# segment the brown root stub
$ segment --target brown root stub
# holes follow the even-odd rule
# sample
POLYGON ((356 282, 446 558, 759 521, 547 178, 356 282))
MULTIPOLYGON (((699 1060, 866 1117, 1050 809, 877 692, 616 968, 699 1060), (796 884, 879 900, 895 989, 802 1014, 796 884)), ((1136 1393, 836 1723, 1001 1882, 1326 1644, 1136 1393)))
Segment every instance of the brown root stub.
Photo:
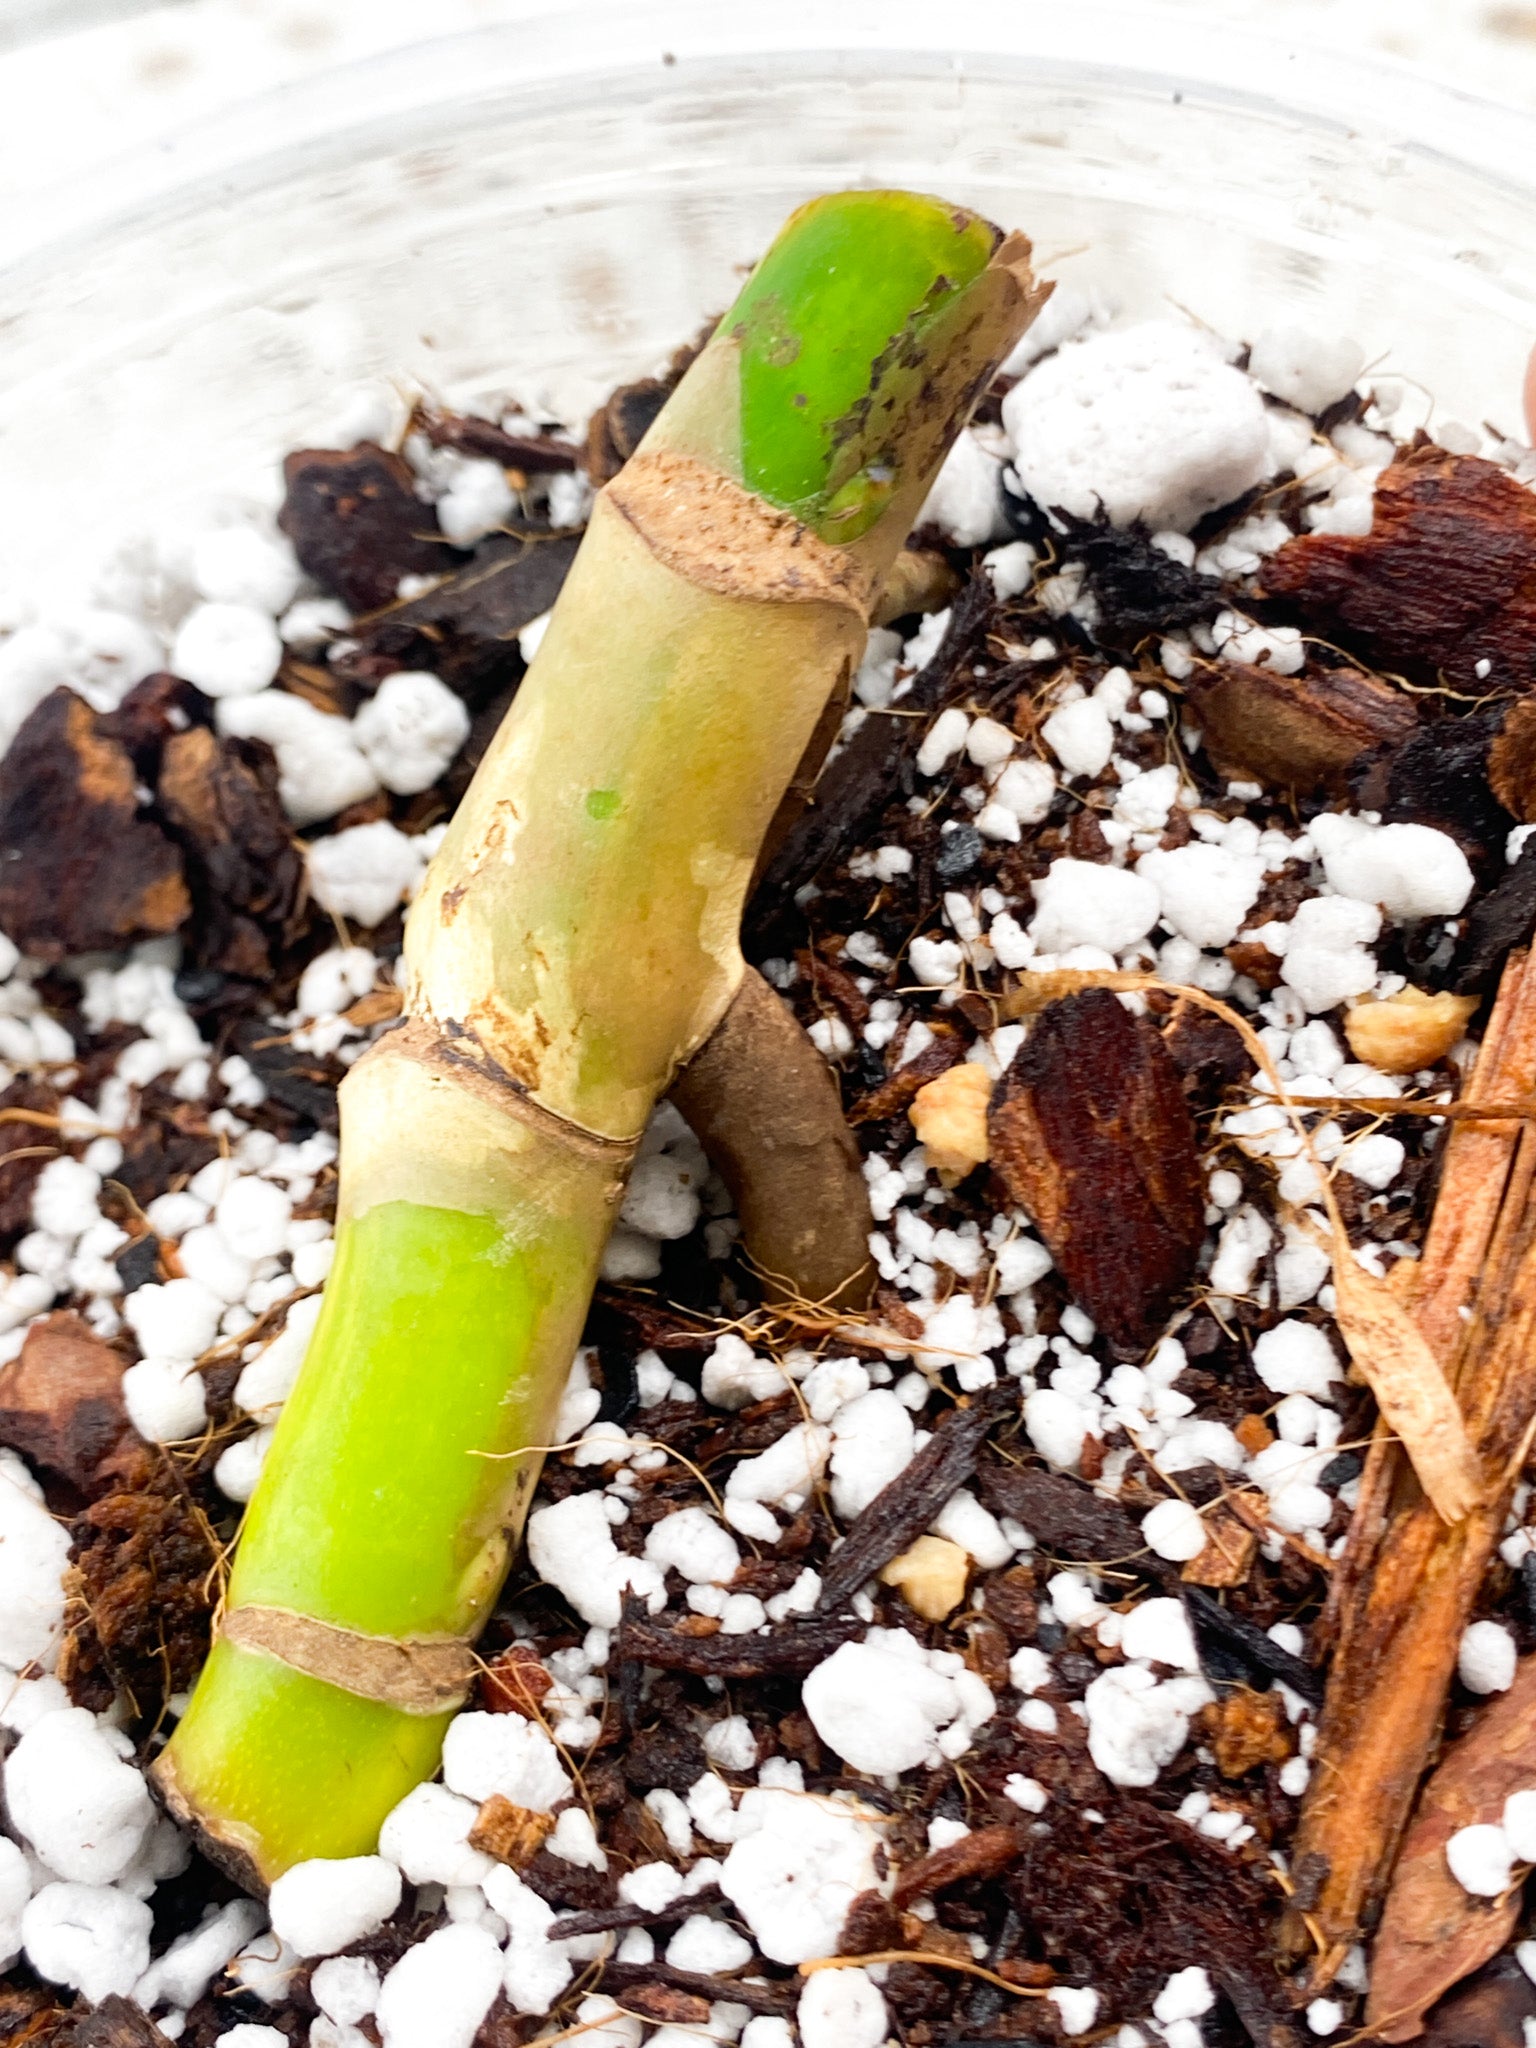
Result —
POLYGON ((809 1302, 856 1306, 868 1299, 872 1277, 867 1243, 872 1221, 858 1147, 844 1122, 835 1079, 786 1006, 756 971, 749 969, 721 1023, 675 1078, 670 1094, 729 1188, 740 1216, 745 1247, 774 1292, 809 1302))
POLYGON ((989 1117, 993 1162, 1011 1197, 1029 1212, 1075 1297, 1120 1355, 1137 1357, 1158 1337, 1171 1310, 1192 1278, 1204 1234, 1203 1191, 1195 1129, 1173 1060, 1149 1020, 1132 1016, 1108 989, 1088 989, 1047 1007, 997 1087, 989 1117))
POLYGON ((1347 769, 1363 751, 1405 741, 1418 725, 1418 713, 1412 700, 1383 682, 1350 670, 1323 671, 1313 675, 1282 675, 1264 666, 1222 661, 1199 670, 1185 687, 1209 757, 1222 774, 1254 775, 1268 784, 1305 794, 1320 788, 1335 794, 1347 793, 1347 769))
POLYGON ((181 926, 192 908, 179 851, 155 823, 140 815, 133 759, 83 699, 61 687, 44 699, 24 723, 0 766, 0 927, 26 952, 50 962, 87 951, 120 949, 136 940, 168 934, 181 926))
POLYGON ((1481 458, 1453 455, 1427 442, 1390 464, 1375 486, 1373 527, 1367 536, 1310 535, 1291 540, 1265 563, 1262 579, 1266 596, 1292 599, 1308 622, 1356 646, 1377 664, 1478 695, 1536 687, 1536 498, 1497 465, 1481 458))

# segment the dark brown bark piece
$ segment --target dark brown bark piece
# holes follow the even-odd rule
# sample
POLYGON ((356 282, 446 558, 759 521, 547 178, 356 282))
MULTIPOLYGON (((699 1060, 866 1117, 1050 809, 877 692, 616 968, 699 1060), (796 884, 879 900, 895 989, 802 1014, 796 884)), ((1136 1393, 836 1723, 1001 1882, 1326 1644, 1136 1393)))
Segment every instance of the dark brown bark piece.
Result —
POLYGON ((600 1985, 623 2004, 631 1987, 662 1984, 700 1997, 711 2003, 722 1998, 747 2007, 754 2014, 793 2016, 801 1985, 793 1979, 778 1984, 733 1976, 712 1977, 677 1969, 662 1962, 628 1963, 609 1961, 595 1965, 600 1985))
MULTIPOLYGON (((55 1130, 46 1123, 37 1125, 22 1118, 0 1121, 0 1237, 13 1238, 31 1227, 31 1197, 39 1174, 60 1148, 55 1130)), ((22 1074, 0 1093, 0 1110, 22 1110, 47 1118, 57 1115, 59 1094, 44 1081, 22 1074)))
POLYGON ((1450 834, 1486 869, 1502 869, 1505 842, 1515 820, 1490 787, 1490 757, 1506 708, 1502 705, 1463 716, 1443 717, 1420 726, 1392 757, 1387 769, 1385 799, 1381 807, 1385 821, 1424 823, 1450 834))
POLYGON ((882 1121, 906 1111, 923 1085, 964 1060, 967 1042, 959 1034, 941 1029, 929 1044, 876 1087, 856 1101, 847 1113, 850 1125, 882 1121))
MULTIPOLYGON (((902 761, 921 745, 925 722, 905 715, 898 718, 876 715, 866 719, 847 746, 827 765, 815 788, 813 799, 758 879, 746 919, 749 929, 767 924, 802 885, 812 879, 827 860, 855 846, 893 794, 902 761)), ((983 574, 965 586, 955 602, 943 641, 928 664, 915 676, 899 707, 904 714, 937 709, 984 631, 996 605, 989 579, 983 574)))
POLYGON ((1490 891, 1474 900, 1452 970, 1451 985, 1458 993, 1475 993, 1490 985, 1502 968, 1510 950, 1527 945, 1536 927, 1536 841, 1527 841, 1513 866, 1507 869, 1490 891))
POLYGON ((618 1635, 615 1654, 618 1663, 634 1661, 662 1669, 732 1679, 774 1676, 803 1676, 864 1628, 856 1618, 824 1616, 797 1624, 780 1625, 764 1634, 691 1636, 662 1622, 625 1614, 618 1635))
POLYGON ((120 1477, 140 1444, 124 1409, 121 1388, 124 1360, 72 1313, 61 1310, 30 1326, 22 1351, 0 1369, 0 1442, 87 1494, 116 1473, 120 1477))
POLYGON ((264 742, 218 737, 204 726, 173 734, 163 748, 157 792, 161 812, 186 851, 193 895, 192 952, 198 964, 247 979, 267 980, 291 932, 304 871, 277 793, 276 757, 264 742))
POLYGON ((994 1424, 1019 1406, 1018 1388, 1006 1382, 971 1398, 969 1406, 953 1408, 938 1425, 927 1444, 860 1514, 825 1569, 818 1608, 824 1611, 838 1607, 928 1527, 950 1498, 975 1470, 981 1448, 994 1424))
POLYGON ((579 450, 548 435, 511 435, 493 420, 447 411, 423 404, 417 406, 413 423, 433 446, 451 448, 470 456, 497 461, 502 467, 517 469, 527 475, 564 473, 576 469, 579 450))
POLYGON ((901 1916, 892 1903, 877 1890, 868 1890, 857 1895, 850 1906, 838 1942, 837 1953, 844 1955, 864 1955, 904 1946, 901 1916))
POLYGON ((59 2048, 172 2048, 169 2039, 139 2007, 118 1994, 111 1994, 92 2011, 75 2018, 64 2034, 57 2037, 59 2048))
POLYGON ((1220 581, 1172 558, 1154 545, 1146 529, 1113 527, 1102 511, 1094 521, 1055 511, 1053 516, 1065 527, 1064 558, 1083 564, 1100 615, 1093 632, 1099 644, 1115 652, 1130 655, 1141 640, 1214 615, 1224 601, 1220 581))
POLYGON ((1405 2041, 1422 2031, 1422 2014, 1452 1986, 1498 1952, 1519 1918, 1520 1891, 1502 1900, 1479 1899, 1465 1892, 1450 1873, 1444 1850, 1451 1835, 1465 1826, 1498 1821, 1506 1796, 1536 1783, 1536 1657, 1522 1659, 1512 1687, 1484 1708, 1468 1732, 1450 1747, 1424 1788, 1397 1859, 1373 1951, 1369 2017, 1386 2041, 1405 2041))
POLYGON ((79 696, 62 687, 45 698, 27 719, 0 765, 0 927, 26 952, 51 962, 86 951, 119 949, 137 940, 172 933, 185 921, 191 907, 180 853, 157 825, 140 815, 133 762, 124 746, 103 732, 103 722, 79 696))
POLYGON ((873 1274, 867 1243, 873 1224, 859 1148, 843 1117, 837 1085, 830 1069, 785 1003, 754 969, 748 968, 731 1005, 709 1038, 675 1077, 669 1095, 697 1135, 736 1203, 745 1249, 764 1277, 770 1297, 853 1307, 868 1301, 873 1274))
MULTIPOLYGON (((988 1462, 978 1470, 978 1485, 983 1501, 996 1513, 1014 1518, 1055 1558, 1087 1562, 1143 1562, 1147 1549, 1135 1524, 1124 1511, 1071 1478, 1036 1467, 988 1462)), ((1153 1559, 1148 1569, 1155 1570, 1158 1561, 1153 1559)))
POLYGON ((625 1930, 633 1926, 673 1924, 701 1911, 707 1911, 724 1901, 717 1885, 707 1885, 694 1892, 681 1895, 664 1907, 654 1908, 623 1904, 565 1915, 551 1924, 548 1938, 552 1940, 574 1939, 596 1933, 625 1930))
POLYGON ((1385 683, 1350 670, 1323 670, 1313 674, 1282 675, 1265 666, 1223 661, 1200 668, 1185 685, 1195 719, 1202 729, 1204 749, 1223 775, 1255 775, 1267 785, 1307 794, 1319 789, 1345 795, 1349 766, 1361 753, 1379 746, 1401 744, 1413 731, 1419 718, 1412 699, 1385 683))
POLYGON ((691 341, 674 352, 663 377, 648 377, 616 388, 590 418, 584 461, 590 480, 596 488, 611 480, 636 450, 672 392, 710 338, 716 323, 710 320, 691 341))
POLYGON ((1090 989, 1046 1007, 994 1093, 989 1118, 993 1165, 1012 1198, 1032 1216, 1073 1295, 1121 1357, 1139 1357, 1158 1336, 1194 1273, 1204 1234, 1204 1197, 1195 1127, 1172 1059, 1151 1022, 1131 1015, 1108 990, 1090 989))
POLYGON ((1365 536, 1309 535, 1292 540, 1267 560, 1262 577, 1267 596, 1291 599, 1308 624, 1358 649, 1376 665, 1479 695, 1536 686, 1536 497, 1495 464, 1477 457, 1454 455, 1426 442, 1392 463, 1375 485, 1373 530, 1365 536))
POLYGON ((1524 2048, 1526 2021, 1536 2018, 1536 1988, 1511 1954, 1497 1958, 1429 2014, 1424 2048, 1524 2048))
POLYGON ((900 1870, 893 1892, 893 1902, 899 1909, 969 1878, 994 1878, 1018 1858, 1022 1848, 1021 1831, 1010 1826, 998 1825, 976 1829, 956 1842, 932 1852, 900 1870))
POLYGON ((393 669, 428 668, 477 712, 507 686, 520 680, 524 667, 517 643, 521 630, 554 605, 580 545, 580 535, 537 533, 495 534, 481 543, 470 560, 420 596, 388 605, 359 633, 357 650, 337 660, 333 668, 371 688, 393 669))
POLYGON ((412 471, 401 457, 367 441, 346 450, 312 449, 289 453, 284 462, 285 497, 277 522, 291 540, 303 569, 325 590, 338 596, 354 612, 367 613, 391 602, 403 575, 446 573, 460 558, 440 535, 435 509, 416 496, 412 471))

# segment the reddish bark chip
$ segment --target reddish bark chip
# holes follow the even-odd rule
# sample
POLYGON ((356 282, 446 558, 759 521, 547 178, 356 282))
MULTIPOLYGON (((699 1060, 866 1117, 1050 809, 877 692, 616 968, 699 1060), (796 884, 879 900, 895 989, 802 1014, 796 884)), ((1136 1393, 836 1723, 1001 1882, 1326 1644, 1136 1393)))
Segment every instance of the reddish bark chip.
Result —
POLYGON ((1372 532, 1364 536, 1310 535, 1290 541, 1267 561, 1263 575, 1265 595, 1292 599, 1309 624, 1358 648, 1378 665, 1480 694, 1536 687, 1536 498, 1493 462, 1452 454, 1426 442, 1390 465, 1376 484, 1372 532))
POLYGON ((285 499, 277 522, 291 540, 301 565, 323 588, 338 595, 354 612, 366 613, 392 602, 402 576, 444 574, 459 560, 440 535, 435 509, 416 496, 412 472, 402 458, 366 441, 348 450, 297 450, 284 462, 285 499))
POLYGON ((1518 1885, 1496 1901, 1471 1895, 1453 1878, 1444 1853, 1450 1836, 1466 1826, 1498 1822, 1507 1796, 1536 1783, 1536 1656, 1522 1659, 1513 1686, 1484 1709, 1467 1733, 1453 1743, 1426 1784, 1397 1859, 1373 1951, 1368 2020, 1383 2041, 1406 2042, 1423 2031, 1423 2014, 1448 1990, 1498 1952, 1517 1924, 1522 1897, 1518 1885))
POLYGON ((138 1443, 126 1414, 121 1389, 125 1361, 71 1312, 57 1312, 31 1325, 21 1352, 0 1369, 0 1442, 84 1492, 93 1491, 105 1476, 122 1476, 126 1446, 138 1443))
POLYGON ((1138 1356, 1158 1337, 1173 1306, 1192 1278, 1204 1234, 1202 1182, 1194 1123, 1173 1061, 1151 1022, 1134 1016, 1107 990, 1088 990, 1047 1007, 994 1093, 989 1122, 993 1162, 1010 1196, 1032 1216, 1075 1298, 1121 1355, 1138 1356))
POLYGON ((1313 675, 1282 675, 1264 666, 1221 661, 1191 676, 1187 690, 1211 760, 1224 775, 1255 775, 1267 784, 1307 793, 1319 788, 1341 795, 1347 792, 1347 770, 1361 753, 1382 745, 1399 745, 1415 731, 1419 716, 1411 699, 1383 682, 1350 670, 1326 670, 1313 675))
POLYGON ((178 928, 191 910, 180 853, 158 826, 139 815, 136 774, 129 753, 81 698, 61 687, 44 699, 23 725, 0 766, 0 926, 26 953, 52 962, 88 950, 117 950, 139 939, 169 934, 178 928))

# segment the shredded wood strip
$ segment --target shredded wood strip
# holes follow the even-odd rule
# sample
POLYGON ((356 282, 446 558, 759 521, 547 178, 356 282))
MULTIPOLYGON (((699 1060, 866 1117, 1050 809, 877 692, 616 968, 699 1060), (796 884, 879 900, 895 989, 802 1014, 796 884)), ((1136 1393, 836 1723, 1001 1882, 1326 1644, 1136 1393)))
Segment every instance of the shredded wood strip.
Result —
MULTIPOLYGON (((1536 1223, 1528 1201, 1536 1144, 1528 1124, 1457 1124, 1448 1140, 1442 1186, 1411 1306, 1421 1333, 1455 1392, 1468 1441, 1487 1475, 1483 1497, 1458 1523, 1446 1524, 1403 1451, 1381 1432, 1372 1449, 1347 1549, 1335 1578, 1328 1619, 1338 1632, 1311 1784, 1294 1845, 1297 1894, 1285 1935, 1293 1954, 1320 1947, 1311 1982, 1315 1990, 1331 1981, 1388 1880, 1440 1722, 1462 1632, 1503 1522, 1505 1502, 1536 1417, 1536 1383, 1527 1364, 1536 1333, 1536 1223)), ((1536 1087, 1536 967, 1522 954, 1508 962, 1474 1078, 1474 1093, 1488 1101, 1519 1099, 1536 1087)))

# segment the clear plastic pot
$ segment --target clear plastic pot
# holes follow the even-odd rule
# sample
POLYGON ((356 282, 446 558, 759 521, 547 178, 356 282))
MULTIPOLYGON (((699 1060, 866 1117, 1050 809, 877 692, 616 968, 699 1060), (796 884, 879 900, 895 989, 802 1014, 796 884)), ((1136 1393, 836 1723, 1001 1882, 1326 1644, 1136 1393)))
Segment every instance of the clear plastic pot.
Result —
POLYGON ((252 101, 0 224, 0 580, 24 584, 68 538, 84 549, 213 486, 272 492, 275 454, 318 426, 358 380, 395 374, 461 400, 510 390, 575 418, 614 377, 651 366, 731 296, 734 278, 790 206, 815 191, 849 183, 912 184, 971 202, 1032 234, 1046 271, 1096 286, 1130 312, 1181 306, 1229 335, 1285 323, 1353 337, 1436 394, 1441 414, 1515 429, 1520 370, 1536 329, 1536 121, 1433 84, 1144 5, 909 0, 677 0, 668 5, 532 7, 519 22, 433 41, 252 101))

